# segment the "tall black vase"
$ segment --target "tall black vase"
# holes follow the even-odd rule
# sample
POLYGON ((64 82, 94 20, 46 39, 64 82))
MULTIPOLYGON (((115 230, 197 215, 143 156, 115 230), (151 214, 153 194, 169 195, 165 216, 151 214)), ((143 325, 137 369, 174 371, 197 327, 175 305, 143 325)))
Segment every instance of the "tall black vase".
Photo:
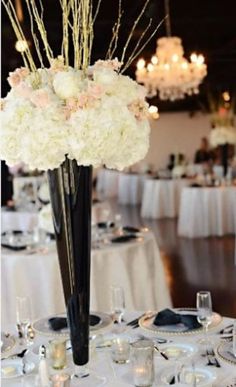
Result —
POLYGON ((221 160, 224 172, 224 176, 228 175, 227 174, 228 166, 228 143, 227 143, 223 145, 221 145, 221 159, 223 160, 221 160))
POLYGON ((77 365, 84 365, 88 362, 89 352, 89 309, 90 287, 90 261, 91 239, 91 211, 92 189, 92 167, 78 166, 75 160, 66 159, 62 165, 57 169, 48 172, 48 176, 56 241, 64 293, 65 300, 67 307, 67 315, 69 324, 74 363, 77 365))

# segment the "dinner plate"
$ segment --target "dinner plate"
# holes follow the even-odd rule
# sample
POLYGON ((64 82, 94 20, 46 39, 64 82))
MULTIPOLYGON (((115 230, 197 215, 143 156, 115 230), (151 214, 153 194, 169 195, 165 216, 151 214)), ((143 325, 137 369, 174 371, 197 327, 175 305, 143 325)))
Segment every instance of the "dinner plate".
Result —
POLYGON ((26 374, 26 375, 31 373, 34 369, 35 368, 35 364, 31 361, 25 361, 24 371, 25 371, 23 374, 23 363, 22 359, 7 359, 2 361, 1 366, 1 378, 4 379, 10 379, 20 377, 26 374))
MULTIPOLYGON (((52 336, 59 337, 57 336, 68 337, 69 335, 69 330, 70 329, 66 328, 56 331, 52 330, 50 326, 48 321, 50 318, 57 317, 61 317, 65 318, 67 314, 60 314, 58 315, 50 316, 38 320, 33 323, 33 329, 38 333, 42 335, 52 336)), ((100 319, 99 323, 93 326, 90 326, 90 332, 96 332, 96 331, 104 329, 113 324, 112 319, 108 314, 100 312, 91 312, 91 315, 94 315, 100 318, 100 319)))
POLYGON ((188 343, 169 343, 165 344, 162 344, 160 348, 161 348, 161 352, 162 352, 167 355, 167 356, 170 360, 172 359, 174 360, 181 359, 192 356, 198 351, 198 349, 197 345, 192 344, 188 343))
POLYGON ((15 338, 11 335, 7 335, 2 332, 1 333, 1 353, 4 354, 6 352, 10 351, 16 344, 15 338))
POLYGON ((221 359, 231 364, 236 365, 236 358, 233 353, 233 341, 225 341, 227 342, 223 342, 218 346, 217 351, 217 353, 221 359))
POLYGON ((1 243, 2 247, 3 247, 17 251, 19 250, 23 250, 27 248, 27 246, 32 245, 34 242, 32 233, 25 231, 17 230, 13 230, 10 232, 5 232, 1 234, 1 243))
MULTIPOLYGON (((158 334, 173 335, 187 335, 198 334, 202 332, 203 328, 192 329, 188 329, 185 325, 182 324, 159 326, 154 325, 154 321, 157 313, 153 312, 152 317, 144 316, 140 318, 139 323, 140 327, 146 330, 154 332, 158 334)), ((222 321, 222 317, 217 313, 213 312, 212 321, 208 328, 208 329, 212 329, 219 325, 222 321)), ((179 308, 172 310, 180 314, 188 314, 197 315, 197 309, 179 308)))
MULTIPOLYGON (((196 378, 196 386, 199 387, 208 387, 212 386, 212 384, 216 379, 216 377, 215 373, 207 368, 201 367, 196 367, 194 370, 190 367, 184 367, 180 376, 181 382, 184 385, 193 385, 194 381, 194 378, 196 378)), ((169 366, 164 369, 161 374, 160 378, 160 382, 164 384, 165 385, 169 385, 172 380, 174 376, 174 368, 173 366, 169 366)))

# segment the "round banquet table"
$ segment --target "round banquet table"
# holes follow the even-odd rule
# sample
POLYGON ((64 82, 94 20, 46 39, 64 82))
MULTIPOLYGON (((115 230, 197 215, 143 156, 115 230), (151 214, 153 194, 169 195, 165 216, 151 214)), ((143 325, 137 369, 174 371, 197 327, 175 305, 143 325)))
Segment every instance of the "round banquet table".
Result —
POLYGON ((147 175, 141 174, 120 174, 118 184, 118 200, 119 204, 124 205, 137 205, 141 203, 142 196, 144 183, 147 178, 147 175))
MULTIPOLYGON (((93 354, 90 358, 89 368, 99 376, 106 378, 103 385, 109 387, 130 387, 134 386, 132 372, 132 363, 122 364, 116 364, 111 361, 111 350, 108 346, 103 348, 96 348, 93 354)), ((194 361, 195 367, 202 367, 216 375, 212 385, 206 384, 210 387, 222 387, 235 386, 236 370, 236 366, 229 363, 216 356, 221 366, 220 368, 206 366, 207 361, 206 357, 202 356, 202 349, 198 346, 197 352, 194 356, 194 361)), ((10 379, 4 382, 4 387, 30 387, 34 386, 34 382, 38 371, 38 357, 30 351, 26 356, 27 361, 33 361, 37 364, 32 374, 21 378, 10 379)), ((159 354, 155 351, 154 359, 155 381, 153 386, 164 387, 168 384, 161 383, 161 376, 167 367, 174 369, 176 366, 175 360, 166 360, 159 354)), ((217 332, 224 327, 233 323, 233 319, 224 317, 219 325, 208 332, 212 343, 216 353, 220 342, 220 336, 217 332)), ((126 327, 125 335, 133 342, 141 338, 139 335, 145 335, 145 338, 155 341, 156 335, 140 328, 132 329, 126 327)), ((195 335, 175 336, 167 336, 173 343, 192 344, 199 345, 198 342, 202 334, 193 334, 195 335)), ((42 344, 47 346, 49 342, 53 337, 36 334, 32 348, 37 347, 42 344)), ((110 340, 114 335, 114 330, 117 327, 113 325, 104 331, 97 331, 101 340, 110 340)), ((143 312, 126 312, 124 316, 125 321, 131 321, 135 318, 139 317, 143 312)), ((69 367, 62 372, 73 373, 73 366, 70 353, 67 354, 69 367)), ((96 387, 86 377, 83 381, 83 387, 96 387)), ((8 354, 13 354, 22 351, 22 346, 17 345, 8 354)), ((180 364, 190 365, 192 357, 179 360, 180 364)), ((8 325, 6 331, 16 335, 14 326, 8 325)), ((52 374, 52 369, 49 367, 49 373, 52 374)), ((157 346, 162 350, 162 345, 160 344, 157 346)))
POLYGON ((220 236, 236 233, 236 218, 235 214, 236 208, 236 187, 225 187, 190 187, 182 189, 180 211, 178 223, 178 235, 184 237, 195 238, 199 237, 220 236))
MULTIPOLYGON (((1 214, 1 231, 4 232, 10 230, 14 230, 31 231, 38 226, 38 219, 39 217, 38 212, 14 211, 9 211, 2 209, 1 214)), ((107 213, 110 214, 111 212, 111 207, 109 202, 105 201, 98 201, 92 205, 92 223, 96 223, 108 220, 107 219, 107 213)))
POLYGON ((96 189, 99 194, 106 198, 112 197, 116 197, 118 193, 118 186, 119 172, 114 170, 104 169, 102 169, 98 171, 97 176, 97 184, 96 189))
MULTIPOLYGON (((142 241, 114 244, 92 251, 91 262, 91 310, 110 311, 110 285, 124 286, 127 310, 142 309, 160 309, 171 305, 171 300, 159 251, 154 236, 151 232, 146 232, 142 241)), ((17 252, 2 248, 2 325, 15 322, 15 300, 17 296, 30 296, 32 300, 32 306, 33 318, 59 313, 65 310, 62 286, 57 255, 54 243, 46 249, 36 252, 25 251, 17 252)))
POLYGON ((142 201, 141 212, 141 216, 145 218, 157 219, 166 218, 173 218, 178 216, 179 210, 180 197, 182 189, 190 184, 191 180, 189 179, 149 179, 144 182, 144 189, 142 201))

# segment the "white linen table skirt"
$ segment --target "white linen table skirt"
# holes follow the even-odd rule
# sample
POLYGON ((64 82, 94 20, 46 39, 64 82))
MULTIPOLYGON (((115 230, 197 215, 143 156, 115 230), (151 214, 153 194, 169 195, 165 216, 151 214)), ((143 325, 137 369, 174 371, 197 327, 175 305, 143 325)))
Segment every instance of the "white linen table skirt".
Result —
MULTIPOLYGON (((91 357, 89 365, 90 369, 94 371, 101 377, 106 377, 105 387, 134 387, 132 371, 132 362, 122 365, 113 363, 111 359, 111 352, 107 349, 96 349, 96 355, 91 357)), ((215 375, 215 379, 210 387, 221 387, 234 386, 236 377, 235 366, 218 358, 221 368, 211 367, 206 367, 206 358, 202 356, 202 349, 199 345, 199 341, 203 333, 199 334, 182 336, 171 336, 172 343, 193 344, 198 345, 198 350, 194 357, 195 367, 204 367, 215 375)), ((166 387, 166 383, 161 382, 161 377, 166 367, 174 369, 174 362, 170 360, 168 362, 156 353, 154 357, 155 381, 154 385, 160 387, 166 387)), ((4 381, 4 387, 33 387, 35 378, 39 368, 37 366, 32 375, 24 378, 15 378, 4 381), (22 383, 25 378, 25 383, 22 383)), ((217 332, 221 329, 233 323, 233 319, 224 317, 220 325, 210 331, 209 335, 212 342, 212 346, 216 348, 220 343, 220 336, 217 332)), ((156 335, 140 328, 132 329, 127 333, 132 341, 138 340, 139 335, 144 335, 152 340, 156 340, 156 335)), ((46 345, 51 338, 50 336, 46 338, 45 336, 37 335, 35 338, 35 346, 39 347, 42 344, 46 345)), ((125 313, 124 317, 126 321, 130 321, 140 316, 144 311, 125 313)), ((109 339, 114 335, 114 326, 111 326, 107 331, 101 332, 104 336, 104 340, 109 339)), ((85 378, 83 382, 83 387, 96 387, 90 380, 85 378)), ((5 332, 16 334, 14 326, 8 325, 5 332)), ((23 347, 19 346, 13 348, 9 354, 13 354, 21 351, 23 347)), ((33 361, 37 360, 37 355, 26 355, 33 361)))
MULTIPOLYGON (((159 309, 171 306, 171 300, 159 251, 153 233, 147 233, 143 241, 115 245, 92 251, 91 264, 91 310, 110 311, 110 285, 116 285, 123 286, 125 291, 126 303, 127 310, 132 310, 139 306, 146 310, 159 309)), ((2 254, 2 323, 3 327, 10 323, 15 323, 15 301, 17 296, 31 296, 33 318, 37 318, 63 312, 65 308, 58 260, 54 244, 49 252, 39 252, 32 254, 25 252, 13 252, 9 250, 3 249, 2 254)))
POLYGON ((142 196, 144 183, 147 178, 147 175, 139 174, 120 174, 118 184, 118 200, 119 204, 124 205, 137 205, 141 203, 142 196))
POLYGON ((97 184, 96 188, 97 192, 105 198, 114 197, 118 196, 118 186, 119 172, 114 170, 104 169, 102 169, 97 172, 97 184))
POLYGON ((190 184, 191 180, 187 179, 171 179, 173 180, 161 179, 156 180, 152 179, 144 181, 144 189, 142 201, 141 212, 141 216, 145 218, 157 219, 166 218, 173 218, 178 216, 179 210, 180 197, 182 188, 190 184))
POLYGON ((200 188, 196 187, 189 187, 182 190, 180 212, 178 223, 178 235, 184 237, 195 238, 199 237, 220 236, 231 234, 235 234, 236 230, 235 212, 236 208, 236 187, 204 187, 200 188))

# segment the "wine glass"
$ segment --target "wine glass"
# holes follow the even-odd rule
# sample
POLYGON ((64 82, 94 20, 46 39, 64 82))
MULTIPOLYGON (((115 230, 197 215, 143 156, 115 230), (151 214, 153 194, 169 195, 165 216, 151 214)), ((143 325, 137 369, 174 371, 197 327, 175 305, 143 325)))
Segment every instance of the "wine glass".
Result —
POLYGON ((124 315, 125 309, 125 301, 124 290, 122 287, 116 286, 112 286, 111 289, 111 301, 112 311, 118 324, 121 324, 123 315, 124 315))
POLYGON ((209 326, 212 320, 213 313, 212 310, 212 306, 211 293, 208 291, 201 291, 197 293, 196 305, 197 303, 197 318, 198 322, 202 325, 204 329, 205 337, 199 342, 206 345, 210 343, 207 337, 208 329, 209 326))
POLYGON ((28 337, 28 329, 31 324, 31 305, 29 297, 16 297, 16 316, 17 324, 22 332, 23 336, 24 342, 27 346, 32 344, 28 337))

